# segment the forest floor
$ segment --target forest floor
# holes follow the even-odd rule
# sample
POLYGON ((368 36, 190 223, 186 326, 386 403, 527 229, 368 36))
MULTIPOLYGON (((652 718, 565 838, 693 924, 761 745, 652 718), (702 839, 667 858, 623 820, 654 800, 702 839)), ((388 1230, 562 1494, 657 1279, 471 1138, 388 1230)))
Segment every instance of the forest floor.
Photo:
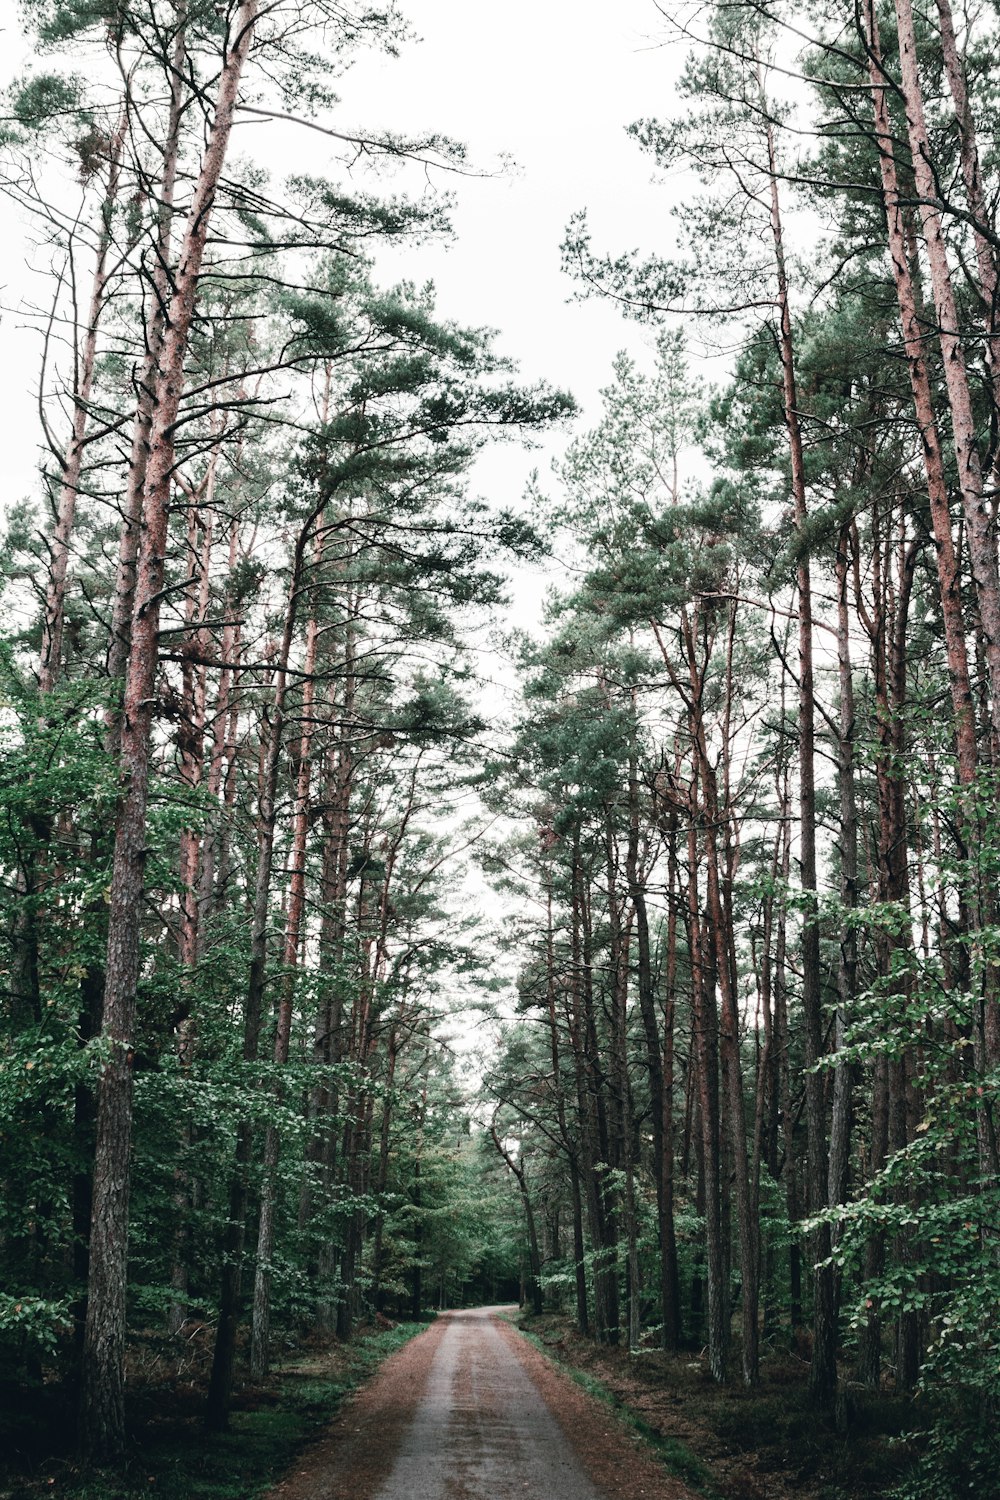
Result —
POLYGON ((713 1385, 699 1355, 609 1349, 580 1337, 566 1317, 519 1318, 508 1308, 501 1317, 480 1311, 439 1316, 431 1326, 407 1324, 363 1331, 350 1346, 320 1340, 287 1350, 266 1387, 246 1387, 236 1394, 230 1433, 209 1436, 201 1421, 211 1340, 195 1331, 180 1362, 175 1341, 153 1336, 134 1343, 131 1376, 132 1454, 122 1471, 87 1471, 72 1457, 73 1420, 55 1388, 41 1388, 13 1405, 0 1390, 0 1499, 129 1500, 156 1495, 173 1500, 392 1500, 626 1500, 873 1500, 890 1492, 912 1457, 897 1437, 912 1423, 912 1405, 889 1395, 858 1397, 846 1436, 807 1404, 805 1362, 789 1354, 766 1358, 757 1392, 713 1385))
POLYGON ((391 1355, 426 1328, 426 1324, 406 1323, 362 1330, 350 1345, 312 1339, 280 1353, 266 1385, 236 1389, 228 1433, 207 1434, 202 1421, 212 1346, 209 1328, 195 1327, 178 1352, 178 1341, 153 1334, 133 1338, 129 1358, 130 1452, 121 1470, 82 1469, 73 1451, 75 1426, 73 1408, 57 1384, 0 1388, 0 1500, 38 1500, 42 1496, 73 1500, 147 1500, 251 1500, 286 1473, 295 1456, 319 1436, 346 1398, 391 1355))
POLYGON ((719 1388, 710 1378, 704 1361, 695 1351, 673 1356, 651 1349, 633 1354, 580 1337, 569 1318, 547 1315, 517 1319, 523 1334, 594 1397, 605 1402, 656 1451, 667 1468, 681 1477, 705 1500, 871 1500, 889 1493, 905 1474, 914 1456, 899 1436, 914 1424, 912 1403, 892 1395, 851 1392, 851 1417, 844 1432, 809 1403, 806 1387, 808 1364, 790 1353, 763 1359, 760 1387, 749 1393, 735 1383, 719 1388))
POLYGON ((698 1492, 667 1470, 642 1438, 549 1361, 492 1308, 443 1313, 430 1330, 393 1357, 343 1409, 319 1444, 301 1455, 284 1482, 268 1494, 265 1500, 698 1500, 698 1492))

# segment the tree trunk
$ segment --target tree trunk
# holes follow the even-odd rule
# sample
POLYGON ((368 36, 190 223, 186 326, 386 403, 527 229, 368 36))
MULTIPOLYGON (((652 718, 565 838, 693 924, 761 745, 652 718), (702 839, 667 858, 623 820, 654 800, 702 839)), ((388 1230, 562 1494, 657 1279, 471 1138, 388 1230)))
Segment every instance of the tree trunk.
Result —
POLYGON ((726 1312, 728 1304, 725 1283, 721 1196, 722 1192, 718 1046, 719 1031, 715 997, 716 981, 713 946, 702 925, 698 890, 699 852, 698 829, 694 817, 696 784, 691 787, 692 817, 688 830, 688 928, 692 994, 692 1024, 705 1204, 707 1273, 708 1343, 709 1368, 713 1379, 722 1383, 727 1373, 729 1334, 726 1312))
POLYGON ((715 963, 721 1001, 720 1055, 729 1121, 740 1254, 742 1326, 742 1374, 744 1386, 755 1387, 759 1378, 758 1284, 759 1272, 756 1196, 749 1169, 736 987, 735 955, 732 948, 733 924, 731 889, 731 862, 728 858, 724 886, 719 857, 718 831, 729 817, 729 808, 720 808, 716 772, 709 758, 705 729, 701 713, 701 680, 696 661, 695 633, 689 617, 685 616, 682 626, 688 649, 692 708, 692 737, 702 787, 708 923, 716 941, 715 963))
MULTIPOLYGON (((778 188, 778 175, 773 128, 768 122, 767 139, 770 179, 770 208, 780 314, 778 340, 782 371, 784 416, 788 435, 795 524, 803 541, 797 566, 798 604, 800 878, 804 901, 801 938, 802 1000, 805 1041, 805 1083, 808 1144, 808 1201, 810 1213, 818 1213, 826 1206, 828 1174, 824 1081, 815 1068, 823 1053, 823 1025, 817 881, 812 583, 805 535, 808 524, 805 471, 796 384, 792 328, 778 188)), ((813 1265, 813 1350, 808 1387, 813 1401, 829 1405, 835 1395, 837 1326, 829 1225, 822 1224, 811 1236, 810 1253, 813 1265)))
MULTIPOLYGON (((916 36, 911 0, 895 0, 900 60, 900 78, 912 163, 929 269, 952 426, 959 485, 965 513, 968 555, 975 584, 990 687, 992 736, 995 745, 1000 744, 1000 579, 992 514, 984 489, 972 398, 941 214, 937 205, 939 197, 918 69, 916 36)), ((869 26, 874 39, 877 23, 869 5, 869 26)))
MULTIPOLYGON (((128 659, 134 606, 143 503, 151 441, 154 408, 158 399, 157 382, 172 293, 171 236, 178 164, 181 125, 185 106, 184 83, 187 75, 186 36, 187 0, 177 0, 174 40, 169 70, 169 104, 161 159, 156 240, 151 253, 149 312, 145 324, 145 355, 137 382, 138 398, 134 420, 119 543, 119 555, 112 605, 112 620, 108 657, 108 676, 114 680, 124 679, 128 659)), ((116 743, 119 729, 118 714, 111 715, 111 739, 116 743)))
POLYGON ((895 164, 894 141, 881 62, 881 49, 876 15, 869 2, 866 6, 873 104, 890 253, 916 419, 920 433, 933 533, 954 719, 959 778, 962 786, 971 786, 975 780, 978 758, 974 701, 971 686, 961 594, 960 576, 953 538, 948 486, 925 351, 925 329, 919 315, 917 298, 907 252, 907 242, 895 164))
MULTIPOLYGON (((306 882, 306 850, 310 816, 311 760, 314 694, 319 625, 314 604, 306 631, 301 712, 302 731, 299 743, 292 830, 289 886, 283 959, 284 970, 273 1054, 275 1065, 288 1063, 295 989, 295 981, 305 908, 306 882)), ((280 1140, 277 1128, 272 1122, 266 1132, 264 1170, 258 1231, 251 1340, 251 1378, 260 1382, 266 1375, 269 1367, 271 1262, 274 1248, 274 1222, 280 1140)), ((322 560, 323 538, 321 529, 315 540, 313 567, 317 571, 322 560)), ((293 614, 299 591, 297 576, 287 605, 293 614)), ((275 724, 283 719, 283 702, 280 709, 275 703, 275 724)), ((278 675, 283 689, 284 675, 278 675)), ((276 1102, 282 1102, 279 1089, 276 1102)))
POLYGON ((570 1177, 574 1232, 574 1267, 577 1325, 583 1335, 589 1331, 579 1164, 579 1146, 571 1138, 567 1120, 565 1099, 562 1082, 562 1067, 556 1008, 556 983, 553 922, 553 884, 551 867, 548 872, 546 886, 546 995, 554 1089, 560 1138, 564 1146, 570 1177))
MULTIPOLYGON (((840 806, 839 848, 841 871, 841 899, 845 915, 841 929, 838 974, 838 1003, 835 1021, 836 1052, 844 1050, 847 1021, 857 996, 857 935, 851 917, 858 904, 858 818, 856 806, 854 752, 855 720, 853 677, 850 650, 849 590, 851 527, 847 522, 841 529, 837 549, 838 653, 840 699, 838 747, 838 783, 840 806)), ((838 1062, 834 1069, 832 1116, 831 1120, 828 1201, 832 1207, 847 1201, 854 1073, 851 1063, 838 1062)))
POLYGON ((630 1350, 639 1346, 639 1286, 631 1093, 629 1084, 627 1020, 630 923, 624 919, 617 889, 618 861, 611 806, 605 806, 605 846, 608 911, 611 1018, 611 1052, 614 1129, 609 1163, 623 1173, 622 1220, 625 1233, 628 1300, 627 1340, 630 1350))
MULTIPOLYGON (((661 1270, 660 1285, 663 1348, 675 1349, 678 1342, 679 1320, 676 1289, 677 1285, 676 1243, 673 1218, 672 1163, 666 1164, 666 1142, 670 1133, 669 1104, 666 1096, 663 1047, 656 1012, 648 916, 644 889, 639 870, 639 843, 640 821, 637 750, 633 739, 629 763, 629 832, 626 867, 630 898, 635 917, 638 991, 649 1079, 653 1145, 653 1160, 661 1270)), ((669 921, 673 921, 673 934, 667 943, 675 963, 676 921, 672 888, 669 921)))
POLYGON ((133 1044, 139 971, 151 722, 158 655, 158 626, 165 565, 175 424, 183 388, 184 366, 213 201, 226 156, 238 85, 256 17, 256 0, 243 0, 236 19, 236 35, 220 76, 214 118, 188 217, 156 377, 157 403, 152 425, 143 504, 144 532, 136 574, 136 598, 127 666, 120 739, 122 788, 116 821, 102 1033, 108 1051, 99 1083, 87 1319, 84 1344, 81 1434, 86 1450, 97 1458, 121 1454, 125 1443, 124 1385, 125 1305, 132 1122, 133 1044))
POLYGON ((536 1222, 527 1183, 524 1166, 508 1152, 498 1133, 495 1118, 489 1129, 494 1146, 516 1180, 524 1209, 528 1243, 529 1265, 528 1289, 532 1299, 532 1310, 535 1316, 541 1316, 543 1309, 541 1281, 541 1259, 539 1249, 536 1222))
POLYGON ((50 693, 61 673, 66 594, 70 546, 80 485, 96 359, 99 324, 104 308, 108 277, 108 255, 112 238, 112 216, 117 203, 122 156, 128 115, 125 111, 108 145, 107 185, 101 207, 94 272, 83 342, 77 352, 72 432, 63 461, 55 527, 51 538, 38 690, 43 694, 50 693))
MULTIPOLYGON (((290 655, 300 597, 305 548, 324 501, 305 518, 295 543, 282 636, 276 657, 274 687, 270 717, 264 732, 257 825, 257 858, 251 919, 250 963, 244 1016, 245 1060, 256 1061, 266 987, 267 949, 276 817, 276 798, 283 745, 290 655)), ((239 1311, 242 1247, 247 1198, 246 1167, 250 1159, 252 1139, 248 1123, 239 1121, 220 1297, 220 1309, 206 1411, 206 1423, 211 1430, 225 1430, 228 1420, 239 1311)), ((286 1019, 290 1028, 290 1005, 286 1019)))

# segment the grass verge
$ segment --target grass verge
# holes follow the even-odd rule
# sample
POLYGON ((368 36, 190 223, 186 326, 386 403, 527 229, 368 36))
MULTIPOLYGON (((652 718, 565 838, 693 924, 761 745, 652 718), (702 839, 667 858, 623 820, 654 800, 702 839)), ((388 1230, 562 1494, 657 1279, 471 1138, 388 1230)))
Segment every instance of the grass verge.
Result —
POLYGON ((136 1430, 132 1448, 124 1464, 115 1470, 85 1469, 72 1460, 39 1463, 32 1475, 0 1478, 0 1500, 37 1500, 41 1496, 59 1496, 63 1500, 138 1500, 158 1496, 165 1500, 254 1500, 282 1476, 300 1451, 327 1426, 343 1399, 372 1375, 384 1360, 429 1325, 425 1323, 407 1323, 361 1335, 353 1343, 296 1360, 276 1369, 268 1387, 250 1392, 232 1414, 230 1430, 223 1434, 207 1434, 198 1416, 171 1406, 171 1391, 164 1389, 162 1409, 149 1411, 136 1430))
POLYGON ((643 1438, 671 1474, 709 1500, 722 1500, 720 1493, 713 1485, 710 1471, 701 1459, 679 1441, 652 1428, 614 1392, 595 1377, 563 1359, 555 1348, 543 1338, 516 1321, 511 1320, 522 1336, 588 1394, 612 1409, 619 1421, 643 1438))

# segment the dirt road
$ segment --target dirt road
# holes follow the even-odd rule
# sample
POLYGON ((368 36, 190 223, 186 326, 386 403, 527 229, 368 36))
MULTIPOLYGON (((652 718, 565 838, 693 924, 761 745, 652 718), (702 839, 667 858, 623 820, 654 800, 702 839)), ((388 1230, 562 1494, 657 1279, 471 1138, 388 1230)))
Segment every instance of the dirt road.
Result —
POLYGON ((607 1410, 559 1373, 491 1309, 448 1313, 386 1363, 375 1380, 350 1402, 324 1439, 272 1495, 269 1500, 613 1500, 695 1500, 607 1410))
POLYGON ((449 1500, 456 1496, 536 1495, 551 1500, 598 1500, 596 1491, 547 1406, 542 1402, 525 1369, 487 1314, 476 1311, 452 1315, 437 1351, 422 1398, 400 1446, 392 1472, 378 1492, 377 1500, 449 1500))

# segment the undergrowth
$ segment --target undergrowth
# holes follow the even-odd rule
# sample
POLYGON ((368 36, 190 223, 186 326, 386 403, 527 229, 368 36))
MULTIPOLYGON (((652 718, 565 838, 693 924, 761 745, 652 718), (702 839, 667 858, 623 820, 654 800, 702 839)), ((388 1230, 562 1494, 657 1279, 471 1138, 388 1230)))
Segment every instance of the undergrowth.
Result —
POLYGON ((341 1402, 389 1356, 428 1325, 424 1323, 407 1323, 365 1334, 323 1356, 303 1358, 277 1369, 267 1387, 249 1393, 232 1415, 229 1432, 209 1435, 198 1418, 172 1407, 170 1388, 163 1389, 161 1410, 151 1409, 135 1430, 129 1455, 118 1469, 86 1469, 73 1459, 39 1462, 32 1472, 0 1476, 0 1500, 37 1500, 42 1494, 69 1500, 137 1500, 157 1496, 165 1500, 253 1500, 280 1478, 300 1450, 328 1424, 341 1402))
MULTIPOLYGON (((763 1364, 761 1386, 750 1393, 736 1385, 711 1384, 697 1361, 645 1349, 641 1358, 591 1343, 577 1334, 568 1319, 553 1313, 540 1320, 518 1321, 519 1331, 588 1393, 612 1408, 621 1421, 644 1438, 671 1473, 707 1500, 738 1500, 770 1494, 777 1485, 785 1485, 817 1500, 872 1500, 894 1496, 910 1500, 905 1478, 911 1472, 916 1452, 908 1430, 914 1425, 912 1400, 886 1392, 872 1393, 852 1389, 847 1429, 839 1430, 832 1412, 820 1412, 810 1402, 801 1368, 777 1354, 763 1364), (703 1434, 705 1458, 668 1431, 675 1411, 683 1428, 692 1424, 703 1434), (655 1392, 664 1393, 662 1427, 646 1419, 656 1407, 655 1392), (642 1392, 642 1416, 629 1402, 642 1392), (653 1409, 645 1399, 653 1394, 653 1409)), ((938 1493, 919 1491, 920 1500, 951 1500, 943 1489, 938 1493)), ((989 1490, 968 1491, 985 1500, 989 1490)))

